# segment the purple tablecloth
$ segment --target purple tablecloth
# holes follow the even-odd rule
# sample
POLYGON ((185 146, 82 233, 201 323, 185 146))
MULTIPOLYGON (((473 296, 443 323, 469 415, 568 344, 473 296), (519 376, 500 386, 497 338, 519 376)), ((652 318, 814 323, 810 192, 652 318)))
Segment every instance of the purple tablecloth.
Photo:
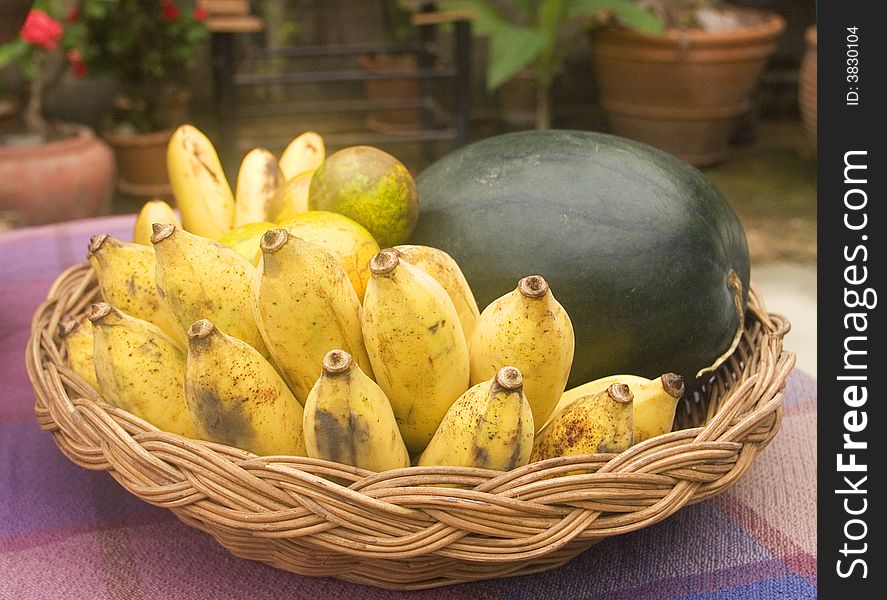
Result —
MULTIPOLYGON (((87 471, 68 461, 55 447, 49 434, 40 431, 33 415, 34 396, 22 361, 32 315, 61 269, 84 260, 89 235, 104 232, 129 240, 133 217, 115 217, 0 233, 0 459, 0 599, 58 598, 71 599, 322 598, 383 598, 407 596, 329 579, 303 577, 232 556, 207 535, 186 527, 166 511, 144 503, 124 491, 107 473, 87 471)), ((607 539, 562 568, 541 574, 411 593, 414 598, 461 598, 654 600, 815 599, 815 450, 815 381, 796 371, 790 378, 785 391, 786 411, 781 431, 740 482, 713 500, 686 508, 660 524, 621 537, 607 539)))

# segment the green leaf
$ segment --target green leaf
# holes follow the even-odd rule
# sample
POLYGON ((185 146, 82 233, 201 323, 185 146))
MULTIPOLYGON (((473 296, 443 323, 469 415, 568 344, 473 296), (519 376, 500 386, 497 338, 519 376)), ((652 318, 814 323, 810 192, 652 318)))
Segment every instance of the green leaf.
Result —
POLYGON ((7 65, 20 59, 28 53, 30 46, 29 44, 20 38, 16 38, 11 41, 1 46, 0 47, 0 68, 4 67, 7 65))
POLYGON ((469 10, 475 13, 475 17, 472 22, 472 29, 475 35, 483 36, 488 35, 494 35, 500 31, 514 27, 503 15, 485 0, 443 0, 436 3, 438 9, 446 11, 469 10))
POLYGON ((569 18, 592 17, 603 11, 608 12, 617 18, 625 27, 646 33, 655 34, 661 34, 664 30, 664 24, 656 15, 629 0, 567 0, 569 18))
POLYGON ((518 6, 521 11, 528 22, 531 21, 534 13, 534 9, 537 3, 537 0, 514 0, 514 4, 518 6))
POLYGON ((489 64, 487 76, 487 90, 493 91, 507 81, 519 71, 534 61, 541 53, 545 44, 545 35, 539 30, 520 28, 511 28, 502 30, 491 37, 489 64))

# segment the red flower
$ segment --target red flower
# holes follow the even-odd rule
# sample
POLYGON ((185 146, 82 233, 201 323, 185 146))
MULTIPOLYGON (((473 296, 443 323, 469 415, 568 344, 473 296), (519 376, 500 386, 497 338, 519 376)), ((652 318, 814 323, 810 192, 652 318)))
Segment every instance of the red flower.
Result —
POLYGON ((208 15, 207 10, 202 7, 196 7, 193 12, 193 17, 196 21, 203 22, 208 15))
POLYGON ((74 75, 78 78, 82 78, 86 76, 87 72, 87 68, 79 51, 75 49, 72 49, 67 51, 67 57, 70 63, 74 75))
POLYGON ((180 11, 178 6, 169 1, 164 1, 162 4, 162 16, 164 20, 169 21, 174 21, 178 19, 180 15, 180 11))
POLYGON ((80 14, 80 5, 73 5, 66 16, 66 22, 70 24, 76 23, 78 21, 80 14))
POLYGON ((57 50, 63 33, 63 28, 62 24, 51 17, 44 11, 34 9, 30 11, 21 29, 20 35, 23 40, 31 44, 42 47, 47 50, 57 50))

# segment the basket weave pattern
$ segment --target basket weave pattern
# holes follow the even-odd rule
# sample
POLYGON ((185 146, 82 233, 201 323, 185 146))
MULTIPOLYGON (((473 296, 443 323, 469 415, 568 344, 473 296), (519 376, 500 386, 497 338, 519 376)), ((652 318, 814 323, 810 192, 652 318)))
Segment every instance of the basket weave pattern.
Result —
POLYGON ((622 453, 564 457, 531 464, 506 473, 472 468, 414 467, 377 474, 332 462, 298 457, 258 457, 239 449, 165 433, 127 412, 107 404, 65 364, 56 331, 60 320, 80 315, 100 296, 90 266, 78 265, 61 274, 33 319, 25 363, 36 395, 35 411, 41 428, 50 432, 61 451, 75 463, 91 470, 106 470, 126 489, 146 502, 170 509, 182 522, 211 534, 233 554, 306 575, 333 577, 393 589, 414 589, 541 571, 561 565, 603 538, 633 531, 665 519, 685 505, 710 498, 735 482, 778 431, 782 415, 782 390, 795 358, 782 350, 782 341, 790 326, 784 317, 767 313, 759 295, 752 288, 743 338, 733 355, 717 370, 709 386, 680 405, 676 424, 683 429, 643 442, 622 453))

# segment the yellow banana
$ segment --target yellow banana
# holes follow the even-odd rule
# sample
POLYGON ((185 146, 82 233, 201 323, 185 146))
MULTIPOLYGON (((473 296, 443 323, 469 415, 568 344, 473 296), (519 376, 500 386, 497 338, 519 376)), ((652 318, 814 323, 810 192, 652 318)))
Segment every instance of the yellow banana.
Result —
POLYGON ((390 403, 382 390, 355 363, 346 351, 332 350, 324 356, 321 374, 309 393, 304 410, 304 428, 307 452, 309 457, 329 460, 378 472, 410 466, 410 458, 398 428, 390 403))
POLYGON ((276 215, 268 215, 273 218, 274 222, 281 223, 309 210, 308 205, 308 197, 310 186, 314 171, 312 170, 298 174, 281 185, 271 202, 272 210, 277 210, 276 215))
POLYGON ((215 240, 233 227, 235 212, 234 197, 214 147, 208 138, 196 128, 190 125, 182 125, 173 134, 167 148, 167 168, 172 188, 185 230, 215 240))
POLYGON ((614 383, 623 383, 629 385, 634 395, 633 409, 634 431, 634 442, 637 443, 668 432, 672 430, 676 407, 684 392, 683 377, 674 373, 666 373, 652 380, 637 375, 619 375, 609 376, 580 385, 564 392, 553 412, 550 420, 567 406, 579 397, 595 394, 605 389, 614 383))
POLYGON ((272 153, 263 148, 255 148, 246 154, 242 161, 237 178, 235 197, 235 215, 233 227, 237 227, 251 223, 266 221, 274 217, 283 206, 272 206, 272 200, 283 183, 284 179, 276 158, 272 153))
POLYGON ((305 132, 290 142, 280 157, 279 165, 287 181, 304 172, 316 170, 325 159, 325 145, 322 137, 314 132, 305 132))
POLYGON ((592 395, 584 395, 578 398, 559 414, 536 435, 531 460, 533 462, 561 456, 601 453, 617 453, 628 449, 633 443, 633 395, 628 385, 616 383, 592 395))
POLYGON ((360 319, 360 302, 347 276, 332 256, 321 248, 291 235, 284 228, 267 231, 260 243, 263 256, 253 280, 252 295, 252 308, 255 320, 272 356, 300 402, 305 401, 320 372, 324 356, 332 349, 341 349, 351 354, 365 372, 372 374, 372 368, 365 349, 360 319))
POLYGON ((471 377, 472 384, 487 380, 504 364, 514 365, 523 372, 525 393, 532 409, 536 424, 544 423, 556 405, 567 383, 574 353, 574 334, 569 316, 555 298, 544 278, 536 275, 521 279, 516 289, 492 302, 479 317, 470 343, 471 377))
POLYGON ((157 259, 156 284, 159 296, 175 317, 177 325, 183 333, 198 319, 210 318, 231 335, 248 343, 265 356, 268 352, 259 332, 252 311, 250 285, 255 269, 248 261, 224 245, 167 224, 155 225, 152 240, 157 259))
POLYGON ((156 255, 151 248, 139 244, 122 242, 107 234, 101 234, 92 237, 89 244, 88 259, 96 273, 100 290, 104 300, 129 315, 152 323, 158 326, 173 338, 182 349, 186 348, 186 338, 175 322, 175 318, 159 297, 155 281, 156 255))
POLYGON ((220 331, 209 321, 204 319, 194 323, 188 330, 189 345, 185 369, 184 390, 187 406, 198 432, 205 439, 244 449, 258 455, 306 455, 302 426, 303 416, 302 408, 273 366, 251 346, 220 331))
POLYGON ((154 223, 169 223, 181 228, 182 226, 180 221, 174 210, 165 201, 157 199, 149 201, 145 203, 139 213, 134 226, 133 237, 133 242, 150 247, 151 246, 150 239, 153 233, 152 227, 154 223))
POLYGON ((468 283, 456 261, 446 252, 433 247, 417 245, 401 245, 395 247, 403 259, 430 275, 444 287, 454 304, 456 308, 466 341, 470 341, 475 325, 480 313, 478 306, 468 283))
POLYGON ((93 352, 94 344, 92 323, 85 316, 75 320, 68 320, 59 324, 59 332, 65 352, 66 364, 95 390, 99 392, 99 388, 94 363, 93 352))
POLYGON ((490 380, 474 385, 457 399, 447 412, 430 442, 418 461, 418 466, 459 466, 483 468, 507 471, 528 463, 532 451, 535 426, 531 409, 523 390, 523 381, 521 373, 517 368, 505 366, 490 380))
POLYGON ((255 266, 261 257, 261 252, 259 247, 260 241, 265 232, 278 227, 274 224, 269 222, 253 222, 235 228, 218 238, 218 242, 230 248, 255 266))
POLYGON ((105 401, 134 414, 162 430, 192 438, 198 437, 185 403, 183 384, 185 365, 185 354, 165 332, 150 323, 128 316, 105 302, 91 305, 88 316, 93 325, 95 370, 101 394, 105 401))
POLYGON ((362 323, 364 339, 376 380, 391 402, 405 442, 411 453, 418 453, 427 445, 450 406, 469 386, 469 364, 467 347, 455 307, 443 287, 430 276, 405 261, 401 261, 395 250, 383 250, 370 261, 372 276, 368 284, 363 306, 362 323))

